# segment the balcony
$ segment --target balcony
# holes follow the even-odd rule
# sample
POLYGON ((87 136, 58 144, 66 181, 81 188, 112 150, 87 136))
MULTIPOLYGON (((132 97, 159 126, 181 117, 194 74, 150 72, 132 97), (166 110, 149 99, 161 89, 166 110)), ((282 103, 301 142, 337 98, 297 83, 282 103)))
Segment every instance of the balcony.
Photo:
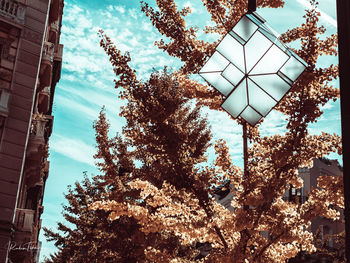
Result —
POLYGON ((49 172, 50 162, 46 160, 44 163, 42 170, 43 173, 48 173, 49 172))
POLYGON ((62 44, 58 44, 57 46, 56 44, 56 48, 54 56, 54 60, 57 61, 62 61, 63 51, 63 46, 62 44))
POLYGON ((33 227, 35 215, 35 211, 30 209, 23 209, 17 208, 16 211, 16 217, 15 224, 16 228, 20 231, 31 232, 33 231, 33 227))
POLYGON ((60 32, 59 34, 60 28, 60 19, 56 19, 58 20, 53 21, 50 23, 49 32, 49 36, 48 41, 55 44, 58 42, 59 42, 59 38, 60 32))
POLYGON ((4 17, 14 22, 19 24, 24 25, 25 13, 26 9, 24 5, 16 1, 12 0, 0 0, 0 16, 4 17))
POLYGON ((51 85, 52 78, 52 74, 53 62, 55 54, 55 44, 46 41, 44 44, 43 48, 42 57, 40 68, 40 87, 43 88, 51 85))
POLYGON ((42 58, 42 62, 46 63, 50 63, 51 64, 53 62, 55 50, 55 44, 50 42, 47 42, 47 40, 44 44, 42 58))
POLYGON ((57 20, 50 23, 50 30, 51 30, 57 33, 59 30, 59 20, 57 20))
POLYGON ((46 143, 47 138, 50 131, 50 122, 52 122, 53 117, 49 115, 40 114, 40 113, 38 114, 33 114, 31 126, 30 131, 30 135, 28 143, 28 146, 26 154, 28 158, 41 160, 41 151, 43 151, 43 148, 46 143))
POLYGON ((40 113, 45 114, 47 113, 49 109, 50 99, 50 87, 45 87, 44 89, 39 92, 38 91, 37 98, 37 105, 36 110, 35 108, 36 113, 40 113))
MULTIPOLYGON (((42 157, 40 151, 36 152, 31 152, 31 156, 30 154, 29 157, 27 153, 27 158, 25 162, 24 175, 26 179, 26 186, 29 188, 42 187, 43 183, 43 176, 41 172, 41 166, 40 157, 42 157)), ((34 209, 34 206, 29 208, 34 209)))
POLYGON ((32 124, 30 134, 31 139, 34 140, 44 140, 45 131, 47 120, 44 115, 39 114, 35 114, 34 116, 33 114, 32 124))
POLYGON ((52 0, 51 3, 49 15, 50 21, 57 20, 62 14, 63 7, 64 5, 63 0, 52 0))

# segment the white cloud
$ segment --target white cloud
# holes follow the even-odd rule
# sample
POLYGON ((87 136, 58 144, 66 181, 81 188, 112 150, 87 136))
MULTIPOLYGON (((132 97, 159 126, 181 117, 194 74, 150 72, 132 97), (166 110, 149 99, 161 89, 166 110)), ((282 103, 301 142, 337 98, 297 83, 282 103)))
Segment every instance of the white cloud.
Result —
POLYGON ((125 8, 122 6, 115 6, 114 9, 119 12, 123 14, 125 13, 125 8))
POLYGON ((65 69, 75 73, 76 74, 78 73, 83 74, 89 72, 99 72, 100 68, 98 64, 93 60, 91 56, 85 56, 82 54, 78 54, 74 52, 69 51, 67 52, 66 53, 64 63, 64 67, 65 69))
POLYGON ((142 23, 141 27, 143 31, 151 32, 153 29, 153 28, 150 22, 146 23, 142 23))
POLYGON ((274 134, 282 134, 286 131, 285 126, 286 128, 286 119, 285 121, 286 116, 282 114, 282 113, 275 110, 272 110, 269 114, 269 115, 265 117, 263 122, 260 127, 261 135, 264 136, 270 136, 274 134))
POLYGON ((93 146, 87 144, 81 140, 77 138, 69 138, 58 135, 55 135, 50 142, 50 150, 63 155, 76 161, 87 164, 89 165, 94 166, 94 162, 93 155, 95 154, 96 150, 93 146))
POLYGON ((197 12, 197 9, 194 7, 193 6, 190 1, 186 1, 183 6, 184 7, 189 7, 191 9, 191 13, 193 14, 197 12))
POLYGON ((69 111, 71 115, 74 115, 82 117, 83 119, 87 119, 94 120, 98 117, 98 112, 99 112, 97 108, 92 108, 81 103, 81 101, 72 99, 72 98, 63 97, 62 95, 56 95, 55 97, 55 101, 57 104, 59 108, 63 108, 66 110, 64 111, 69 111))
POLYGON ((331 102, 326 103, 322 108, 322 110, 328 110, 334 108, 334 102, 331 101, 331 102))
POLYGON ((108 11, 111 12, 114 10, 114 6, 113 5, 109 5, 107 8, 108 11))
POLYGON ((131 17, 136 20, 138 16, 137 11, 136 9, 130 9, 129 12, 130 17, 131 17))
POLYGON ((67 4, 67 12, 65 12, 64 20, 64 24, 69 25, 75 24, 73 25, 75 25, 74 29, 76 30, 76 35, 80 35, 83 34, 85 29, 88 29, 92 27, 92 20, 89 16, 89 13, 80 8, 79 6, 75 5, 67 4))
MULTIPOLYGON (((105 87, 104 89, 105 84, 101 82, 96 84, 95 89, 88 89, 84 90, 78 89, 71 89, 65 86, 60 88, 66 95, 65 97, 58 95, 58 99, 60 104, 64 107, 70 108, 74 115, 81 116, 87 116, 88 119, 93 120, 97 119, 99 110, 104 106, 109 114, 113 115, 118 113, 120 108, 125 102, 118 99, 118 91, 114 88, 112 82, 109 88, 105 87), (72 98, 68 98, 69 95, 72 98)), ((90 80, 93 84, 96 78, 93 76, 90 76, 90 80)))
MULTIPOLYGON (((321 16, 321 20, 322 19, 326 22, 335 27, 337 27, 337 20, 332 17, 323 11, 317 8, 317 11, 320 12, 321 16)), ((311 3, 309 1, 305 0, 297 0, 297 2, 298 2, 302 5, 309 9, 313 8, 312 7, 311 3)))

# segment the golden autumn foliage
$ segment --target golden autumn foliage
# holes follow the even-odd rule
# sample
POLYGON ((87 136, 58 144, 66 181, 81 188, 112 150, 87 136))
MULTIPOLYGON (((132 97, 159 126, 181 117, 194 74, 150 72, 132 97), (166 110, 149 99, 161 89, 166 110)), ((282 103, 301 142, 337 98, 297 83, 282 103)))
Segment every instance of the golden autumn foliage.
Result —
MULTIPOLYGON (((311 252, 315 251, 312 234, 305 230, 314 216, 323 216, 335 219, 340 213, 330 208, 329 203, 339 208, 343 208, 342 178, 320 178, 318 189, 314 189, 309 195, 309 200, 303 204, 295 204, 283 201, 281 197, 291 185, 302 188, 302 181, 296 172, 299 167, 310 165, 311 160, 335 152, 341 154, 340 137, 334 134, 309 135, 308 124, 315 122, 322 113, 321 107, 331 100, 336 100, 340 92, 329 83, 338 76, 337 65, 326 68, 317 68, 316 61, 321 54, 336 55, 337 38, 333 35, 321 41, 319 35, 325 33, 325 28, 317 26, 319 13, 314 9, 306 11, 305 23, 284 33, 281 38, 285 43, 300 40, 301 48, 294 51, 307 62, 309 67, 299 79, 292 89, 275 109, 284 113, 288 121, 286 134, 267 137, 260 137, 259 125, 247 131, 252 146, 249 150, 249 176, 243 179, 241 170, 232 165, 225 142, 221 141, 215 145, 217 159, 212 166, 204 165, 201 170, 188 170, 184 179, 182 174, 176 179, 189 181, 192 189, 183 184, 182 189, 176 189, 177 183, 167 182, 166 170, 161 173, 162 184, 143 176, 128 185, 141 190, 140 196, 149 206, 158 208, 154 214, 148 207, 131 207, 125 202, 114 215, 116 218, 122 214, 139 217, 146 231, 171 231, 180 237, 184 243, 193 244, 197 241, 202 242, 209 241, 214 247, 206 261, 233 262, 282 262, 294 256, 301 250, 311 252), (210 189, 219 177, 232 180, 234 195, 233 203, 236 212, 231 213, 221 207, 211 198, 210 189), (270 239, 262 238, 261 231, 269 232, 270 239), (197 221, 204 223, 199 227, 193 227, 197 221), (197 205, 187 203, 185 192, 188 198, 197 205), (252 254, 249 248, 252 244, 255 248, 252 254), (204 189, 204 193, 199 193, 197 189, 204 189), (168 190, 173 183, 173 192, 168 190), (203 181, 210 183, 203 185, 203 181), (179 195, 182 200, 178 202, 179 195)), ((215 110, 220 110, 221 96, 212 89, 189 78, 188 73, 196 73, 213 51, 216 43, 207 43, 196 38, 197 28, 186 28, 185 17, 190 11, 189 9, 178 10, 174 1, 157 1, 159 10, 155 10, 146 3, 142 3, 142 11, 149 17, 153 24, 169 41, 157 40, 156 45, 172 56, 180 58, 184 63, 180 71, 174 75, 183 97, 196 100, 197 106, 207 106, 215 110)), ((202 1, 216 26, 204 29, 207 33, 214 32, 225 35, 247 9, 244 1, 202 1)), ((120 53, 116 57, 116 49, 108 37, 102 35, 101 45, 112 59, 112 64, 117 65, 126 61, 120 53)), ((130 81, 129 87, 124 87, 124 96, 130 100, 138 99, 132 95, 133 90, 141 87, 135 75, 129 75, 130 69, 117 76, 130 81)), ((134 133, 130 136, 130 121, 125 132, 126 137, 139 144, 141 130, 137 131, 131 126, 134 133)), ((160 155, 154 155, 147 151, 148 158, 145 163, 153 167, 159 167, 160 155)), ((120 203, 109 202, 97 203, 95 207, 113 211, 120 203)), ((258 1, 259 6, 279 7, 283 5, 283 1, 258 1)), ((137 112, 134 117, 130 105, 121 113, 126 119, 139 117, 137 112)), ((167 166, 179 159, 184 162, 188 155, 178 152, 177 158, 167 160, 167 166)), ((142 136, 142 143, 148 145, 146 137, 142 136)), ((140 109, 150 107, 147 103, 143 103, 140 109)), ((165 150, 161 142, 157 140, 158 147, 165 150)), ((146 126, 155 127, 143 120, 146 126)), ((157 105, 158 101, 148 102, 157 105)), ((189 153, 192 147, 188 146, 189 153)))
MULTIPOLYGON (((115 87, 121 90, 120 97, 127 102, 119 115, 127 120, 121 135, 113 138, 108 137, 109 125, 103 112, 95 125, 98 150, 96 157, 104 187, 114 186, 98 200, 88 205, 91 211, 104 211, 107 221, 123 225, 132 220, 137 234, 121 237, 143 248, 136 262, 195 262, 197 242, 209 242, 212 247, 209 255, 197 262, 285 262, 302 251, 312 253, 316 251, 313 235, 308 229, 312 219, 318 216, 334 219, 339 218, 339 210, 344 208, 342 177, 320 177, 317 188, 312 190, 307 201, 301 204, 285 201, 282 197, 290 187, 300 188, 304 183, 298 175, 298 168, 310 165, 313 158, 318 158, 333 152, 341 153, 341 138, 335 134, 322 133, 318 135, 309 134, 308 125, 315 122, 322 114, 322 105, 339 97, 339 91, 330 84, 338 75, 338 67, 318 68, 316 62, 321 54, 336 55, 337 36, 320 39, 326 29, 317 25, 319 15, 316 9, 307 10, 303 24, 284 33, 281 38, 285 43, 300 41, 300 50, 293 50, 308 63, 308 67, 289 92, 275 109, 284 114, 287 121, 286 132, 280 135, 260 136, 259 125, 248 128, 248 137, 250 141, 248 173, 244 178, 242 169, 234 165, 229 155, 229 147, 223 139, 213 143, 207 120, 201 117, 200 110, 203 106, 220 111, 222 96, 213 89, 190 78, 190 74, 197 72, 213 52, 217 43, 210 43, 197 39, 198 28, 186 27, 185 16, 190 12, 189 8, 179 10, 173 0, 156 0, 158 10, 144 2, 140 3, 142 10, 159 32, 168 39, 155 42, 157 46, 172 56, 180 58, 183 63, 182 69, 174 73, 154 72, 147 81, 140 81, 135 71, 128 65, 131 59, 128 53, 122 54, 108 37, 101 31, 101 44, 108 56, 116 74, 115 87), (227 180, 231 182, 233 213, 215 201, 215 189, 227 180), (211 146, 215 151, 215 159, 213 163, 208 162, 206 152, 211 146)), ((213 32, 225 35, 246 11, 246 1, 214 0, 202 0, 215 26, 202 29, 207 33, 213 32)), ((284 6, 283 0, 259 0, 258 6, 275 8, 284 6)), ((119 245, 115 249, 122 263, 123 251, 119 245)))

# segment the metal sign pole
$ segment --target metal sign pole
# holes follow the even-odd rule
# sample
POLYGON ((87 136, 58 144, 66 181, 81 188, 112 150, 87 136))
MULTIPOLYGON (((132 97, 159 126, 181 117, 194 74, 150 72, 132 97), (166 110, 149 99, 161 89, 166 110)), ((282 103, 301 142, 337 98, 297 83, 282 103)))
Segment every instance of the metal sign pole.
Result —
MULTIPOLYGON (((247 179, 249 178, 248 163, 248 147, 247 130, 247 122, 243 120, 242 129, 243 127, 243 149, 244 167, 244 171, 243 178, 247 179)), ((249 206, 247 205, 243 205, 243 209, 246 210, 250 209, 249 208, 249 206)))
POLYGON ((248 0, 248 12, 251 13, 255 11, 256 11, 256 0, 248 0))
POLYGON ((244 121, 242 126, 243 128, 243 144, 244 162, 244 177, 248 178, 248 152, 247 135, 247 125, 246 121, 244 121))

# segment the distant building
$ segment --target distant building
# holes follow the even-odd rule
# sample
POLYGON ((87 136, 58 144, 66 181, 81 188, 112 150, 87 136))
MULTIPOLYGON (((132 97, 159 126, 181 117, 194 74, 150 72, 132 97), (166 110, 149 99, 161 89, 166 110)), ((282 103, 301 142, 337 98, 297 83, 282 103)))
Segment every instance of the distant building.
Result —
POLYGON ((229 210, 229 211, 234 212, 234 209, 232 205, 231 204, 232 201, 234 196, 231 189, 232 188, 230 180, 227 180, 224 184, 216 188, 214 192, 214 196, 216 201, 229 210))
POLYGON ((52 130, 53 121, 52 110, 55 87, 60 77, 63 47, 59 42, 64 0, 0 0, 0 262, 11 263, 22 262, 38 262, 40 247, 38 237, 41 225, 40 215, 43 211, 42 203, 45 184, 49 172, 48 151, 48 140, 52 130))
MULTIPOLYGON (((292 187, 286 194, 286 199, 290 201, 303 203, 307 200, 307 196, 311 189, 317 187, 317 181, 318 177, 326 175, 329 176, 337 177, 343 174, 342 169, 337 160, 330 160, 326 158, 318 158, 320 159, 313 158, 313 166, 310 168, 302 168, 298 169, 299 175, 303 180, 304 184, 303 188, 296 189, 292 187)), ((345 230, 345 226, 342 220, 344 217, 342 210, 341 213, 341 220, 334 221, 326 218, 321 217, 317 217, 311 221, 311 232, 315 235, 317 234, 322 241, 329 235, 337 234, 345 230)), ((298 261, 289 261, 292 262, 334 262, 326 258, 317 258, 303 255, 301 256, 306 259, 302 260, 298 257, 298 261)), ((336 249, 336 243, 331 239, 329 239, 326 245, 330 251, 336 249)))
MULTIPOLYGON (((318 177, 326 175, 329 176, 337 177, 343 174, 342 169, 337 160, 331 160, 324 158, 318 158, 320 159, 313 158, 313 166, 310 168, 298 168, 299 176, 303 179, 304 183, 303 188, 296 189, 292 187, 287 192, 284 197, 284 200, 294 202, 303 203, 307 201, 308 195, 312 188, 316 188, 318 177)), ((345 230, 345 226, 342 220, 335 221, 321 217, 317 217, 311 221, 311 232, 320 236, 321 240, 326 240, 327 235, 337 234, 345 230)), ((215 189, 215 200, 233 213, 235 211, 231 204, 234 196, 231 190, 230 181, 227 181, 223 184, 215 189)), ((308 255, 300 253, 297 257, 288 262, 331 262, 327 257, 323 257, 319 255, 308 255)), ((197 248, 201 251, 197 257, 198 259, 203 258, 208 255, 211 247, 208 246, 209 243, 197 243, 197 248)), ((327 245, 331 251, 336 249, 335 242, 330 238, 327 245)), ((266 238, 270 238, 268 232, 264 231, 260 234, 266 238)), ((344 218, 343 213, 341 213, 341 219, 344 218)))
MULTIPOLYGON (((299 168, 299 175, 304 181, 304 187, 299 189, 292 188, 288 194, 289 196, 289 200, 295 200, 299 199, 301 202, 305 202, 307 199, 307 195, 311 190, 312 187, 317 188, 317 180, 319 176, 330 176, 337 177, 343 174, 342 170, 337 160, 331 160, 324 158, 316 159, 316 157, 313 161, 313 166, 310 168, 299 168)), ((322 237, 329 234, 336 234, 344 231, 345 227, 341 220, 334 221, 326 218, 316 217, 312 222, 311 226, 311 230, 314 234, 320 229, 322 237)), ((332 246, 332 243, 329 244, 332 246)))

